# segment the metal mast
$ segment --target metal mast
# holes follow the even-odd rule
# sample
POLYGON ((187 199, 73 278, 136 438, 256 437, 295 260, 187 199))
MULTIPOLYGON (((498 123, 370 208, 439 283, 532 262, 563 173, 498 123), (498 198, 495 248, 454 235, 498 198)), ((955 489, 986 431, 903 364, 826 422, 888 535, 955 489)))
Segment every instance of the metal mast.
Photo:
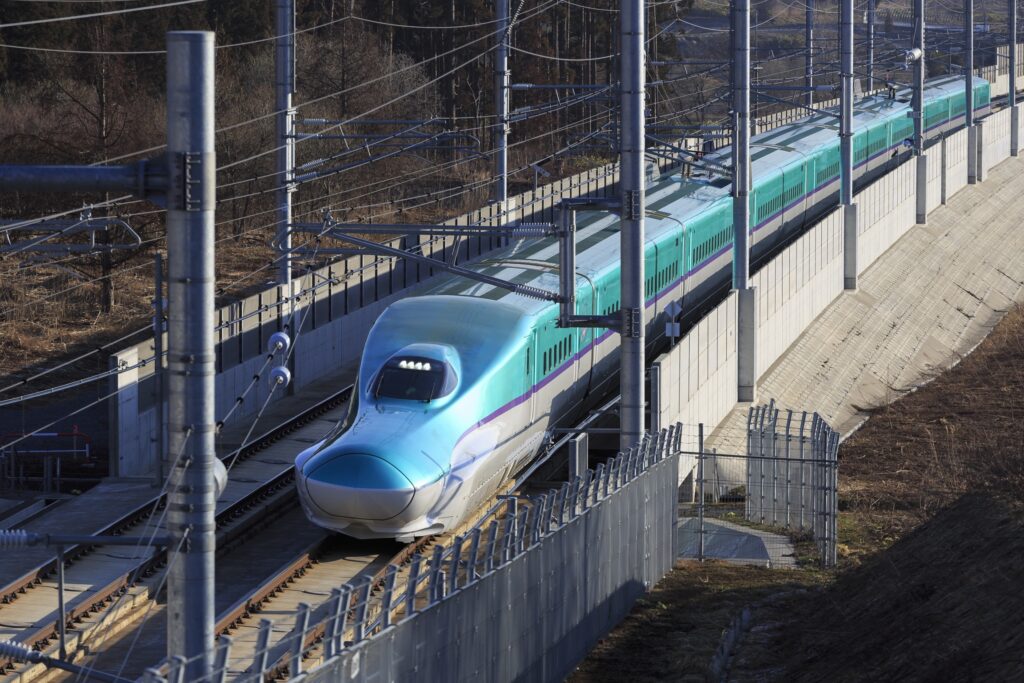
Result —
POLYGON ((840 181, 840 199, 844 209, 844 288, 849 289, 857 289, 857 224, 856 207, 853 203, 853 132, 852 128, 853 102, 854 55, 853 50, 853 0, 841 0, 840 21, 841 60, 840 69, 841 82, 840 105, 840 148, 841 158, 840 181))
POLYGON ((965 122, 968 132, 968 182, 974 184, 977 180, 977 172, 978 150, 977 132, 974 126, 974 109, 973 86, 974 60, 974 0, 965 0, 965 44, 964 67, 965 99, 965 122))
POLYGON ((277 242, 279 251, 278 282, 282 289, 282 295, 288 297, 288 304, 283 317, 290 323, 292 305, 291 239, 289 231, 292 220, 292 194, 295 190, 294 181, 295 151, 293 95, 295 90, 295 13, 294 0, 276 0, 275 37, 275 115, 277 148, 275 157, 277 189, 275 195, 276 202, 277 242))
POLYGON ((812 107, 814 102, 813 85, 813 68, 814 64, 813 51, 814 29, 814 0, 806 0, 805 11, 805 84, 806 91, 805 96, 805 106, 812 107))
POLYGON ((509 128, 508 120, 509 114, 508 96, 510 81, 510 74, 508 66, 509 46, 509 10, 510 0, 495 0, 496 11, 498 42, 495 58, 495 101, 498 120, 494 138, 495 156, 495 178, 494 201, 498 204, 502 217, 501 221, 503 225, 509 221, 506 216, 508 195, 507 178, 507 151, 509 128))
POLYGON ((876 0, 868 0, 868 4, 866 20, 866 48, 867 52, 866 59, 867 91, 870 93, 874 91, 874 57, 875 35, 876 7, 876 0))
POLYGON ((214 141, 214 35, 210 32, 178 32, 167 35, 167 143, 170 186, 167 195, 168 281, 169 304, 168 383, 169 414, 168 431, 170 457, 176 460, 170 471, 167 516, 173 551, 168 570, 168 652, 187 658, 186 681, 206 680, 212 669, 214 633, 215 466, 214 363, 214 247, 215 160, 214 141))
POLYGON ((1011 137, 1010 152, 1012 156, 1019 156, 1019 110, 1017 105, 1016 90, 1017 48, 1017 0, 1008 0, 1008 101, 1011 112, 1011 137))
POLYGON ((753 401, 756 381, 755 353, 756 315, 754 291, 749 287, 749 249, 751 168, 750 149, 750 0, 733 0, 733 110, 732 181, 734 248, 733 253, 733 287, 738 293, 738 336, 737 341, 738 401, 753 401))
POLYGON ((636 444, 644 434, 644 376, 645 364, 644 303, 644 275, 645 149, 645 76, 644 49, 645 29, 643 0, 623 0, 620 13, 621 49, 621 207, 621 361, 620 446, 624 451, 636 444))
POLYGON ((924 0, 914 0, 913 9, 914 34, 913 48, 908 58, 914 59, 912 91, 912 112, 914 128, 913 139, 913 153, 917 157, 916 180, 916 220, 920 225, 927 222, 927 160, 924 154, 924 133, 923 98, 926 67, 925 56, 925 29, 924 0))

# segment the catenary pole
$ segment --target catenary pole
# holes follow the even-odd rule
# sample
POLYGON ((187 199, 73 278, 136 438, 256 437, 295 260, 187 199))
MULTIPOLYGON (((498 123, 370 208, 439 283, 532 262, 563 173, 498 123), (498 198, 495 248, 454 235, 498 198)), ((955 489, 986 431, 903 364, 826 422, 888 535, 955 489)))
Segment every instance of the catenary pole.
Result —
POLYGON ((914 0, 913 9, 914 36, 913 41, 913 47, 920 52, 913 65, 912 102, 912 110, 914 127, 913 148, 915 155, 922 155, 924 134, 923 103, 924 85, 926 64, 924 56, 925 38, 925 19, 924 0, 914 0))
POLYGON ((805 106, 812 107, 814 102, 813 83, 814 56, 813 53, 814 29, 814 0, 806 0, 805 9, 805 69, 804 84, 806 88, 805 99, 805 106))
POLYGON ((853 32, 854 0, 840 0, 840 42, 841 54, 840 75, 841 81, 840 104, 840 201, 844 208, 844 288, 849 290, 857 288, 857 222, 856 207, 853 201, 853 91, 854 67, 853 32))
POLYGON ((749 277, 749 199, 750 177, 750 128, 748 124, 750 103, 750 35, 749 31, 750 13, 749 0, 734 0, 733 31, 734 35, 733 76, 733 182, 732 186, 734 239, 733 278, 733 288, 737 290, 747 289, 749 277))
POLYGON ((495 57, 495 71, 494 76, 495 100, 498 123, 494 135, 495 161, 495 180, 494 199, 502 216, 501 224, 508 223, 507 215, 508 187, 507 179, 508 167, 509 104, 508 97, 510 81, 509 62, 509 22, 510 0, 495 0, 498 42, 495 57))
POLYGON ((165 426, 164 421, 166 374, 164 364, 164 320, 165 316, 164 281, 163 273, 164 257, 162 252, 157 251, 154 256, 154 297, 153 304, 154 310, 153 323, 154 345, 154 362, 155 430, 156 434, 155 451, 155 486, 162 487, 166 478, 167 468, 165 446, 165 426))
POLYGON ((738 374, 737 399, 742 402, 754 400, 756 367, 755 359, 756 303, 753 291, 749 285, 750 194, 751 184, 750 133, 750 0, 734 0, 732 11, 733 61, 732 78, 733 93, 732 198, 734 240, 733 259, 733 287, 737 292, 737 370, 738 374))
POLYGON ((644 49, 645 29, 643 0, 622 0, 620 13, 621 59, 621 218, 620 246, 621 254, 621 356, 620 448, 626 450, 639 442, 644 431, 644 381, 645 357, 644 313, 645 143, 645 76, 644 49))
POLYGON ((212 668, 215 614, 214 609, 215 490, 214 339, 215 158, 214 145, 214 36, 213 32, 169 32, 167 50, 167 126, 170 187, 167 196, 169 331, 168 350, 169 452, 176 461, 170 471, 167 524, 172 539, 168 573, 168 654, 187 658, 186 681, 208 680, 212 668))
MULTIPOLYGON (((295 136, 293 98, 295 90, 295 11, 294 0, 276 0, 275 11, 275 108, 276 148, 275 157, 277 187, 275 192, 277 235, 279 254, 277 282, 281 287, 281 295, 287 297, 288 304, 281 313, 290 323, 293 306, 292 295, 292 278, 291 239, 289 231, 292 221, 292 196, 294 192, 295 136)), ((288 330, 293 336, 295 331, 288 330)))
POLYGON ((927 67, 925 57, 925 37, 926 29, 924 0, 913 0, 913 49, 911 53, 913 59, 912 104, 912 113, 914 128, 912 144, 916 163, 916 222, 924 225, 927 221, 928 162, 924 152, 925 121, 924 116, 924 86, 927 67))
POLYGON ((978 150, 977 131, 974 124, 974 108, 973 85, 974 63, 974 0, 965 0, 964 21, 965 42, 964 53, 965 116, 965 123, 968 133, 968 182, 974 184, 977 180, 977 170, 978 150))
POLYGON ((1016 94, 1017 48, 1017 0, 1008 0, 1008 103, 1011 113, 1011 137, 1010 152, 1012 156, 1019 156, 1019 112, 1016 94))
POLYGON ((874 78, 874 59, 875 37, 876 7, 876 0, 868 0, 866 20, 866 64, 867 90, 870 94, 875 89, 874 78))

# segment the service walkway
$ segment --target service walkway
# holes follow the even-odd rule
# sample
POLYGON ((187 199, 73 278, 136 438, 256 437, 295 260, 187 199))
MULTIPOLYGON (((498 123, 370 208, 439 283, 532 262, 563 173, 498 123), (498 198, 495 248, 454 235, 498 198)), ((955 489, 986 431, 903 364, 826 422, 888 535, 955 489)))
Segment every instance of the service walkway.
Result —
MULTIPOLYGON (((991 171, 982 184, 967 186, 929 216, 928 225, 913 227, 861 276, 857 293, 844 293, 819 316, 785 354, 759 380, 756 399, 762 404, 773 398, 782 409, 817 411, 845 437, 866 419, 872 408, 891 402, 952 365, 972 350, 1015 303, 1024 300, 1024 157, 1008 159, 991 171)), ((710 436, 707 446, 728 453, 743 453, 747 405, 738 405, 710 436)))

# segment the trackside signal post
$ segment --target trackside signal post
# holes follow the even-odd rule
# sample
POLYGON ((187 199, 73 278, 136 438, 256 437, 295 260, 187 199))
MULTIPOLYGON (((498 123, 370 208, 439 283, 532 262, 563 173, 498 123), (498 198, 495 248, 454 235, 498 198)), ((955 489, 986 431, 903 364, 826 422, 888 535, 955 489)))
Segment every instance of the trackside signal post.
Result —
POLYGON ((186 660, 185 679, 190 681, 207 680, 212 671, 214 627, 214 507, 216 496, 214 434, 214 210, 215 186, 214 123, 214 33, 186 30, 167 34, 167 153, 156 158, 119 166, 0 166, 0 189, 63 192, 128 192, 167 207, 169 324, 168 329, 168 451, 171 461, 167 500, 170 556, 168 574, 168 651, 186 660))

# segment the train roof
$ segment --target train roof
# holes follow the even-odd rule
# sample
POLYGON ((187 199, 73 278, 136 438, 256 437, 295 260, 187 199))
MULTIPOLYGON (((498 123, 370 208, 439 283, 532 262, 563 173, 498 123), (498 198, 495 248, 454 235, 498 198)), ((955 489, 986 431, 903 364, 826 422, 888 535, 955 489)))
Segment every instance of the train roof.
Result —
MULTIPOLYGON (((727 176, 712 175, 701 178, 685 178, 676 173, 662 176, 648 186, 646 198, 647 217, 645 237, 648 243, 659 240, 667 232, 679 228, 683 219, 697 215, 730 193, 731 183, 727 176)), ((763 177, 836 140, 839 120, 826 113, 816 113, 751 138, 753 177, 763 177)), ((506 280, 556 292, 559 288, 558 269, 558 243, 552 238, 520 240, 496 256, 473 263, 473 269, 506 280)), ((617 263, 620 243, 618 216, 607 212, 582 212, 577 214, 577 287, 581 288, 617 263)), ((512 303, 526 314, 536 314, 551 306, 550 302, 534 299, 491 285, 454 277, 431 288, 424 293, 462 295, 512 303)), ((910 88, 899 88, 894 97, 875 95, 859 100, 854 111, 854 130, 862 129, 881 119, 887 119, 909 106, 910 88)), ((926 86, 926 100, 963 91, 963 78, 947 77, 932 80, 926 86)), ((725 147, 706 157, 721 166, 731 167, 731 148, 725 147)), ((975 85, 988 82, 975 78, 975 85)))

